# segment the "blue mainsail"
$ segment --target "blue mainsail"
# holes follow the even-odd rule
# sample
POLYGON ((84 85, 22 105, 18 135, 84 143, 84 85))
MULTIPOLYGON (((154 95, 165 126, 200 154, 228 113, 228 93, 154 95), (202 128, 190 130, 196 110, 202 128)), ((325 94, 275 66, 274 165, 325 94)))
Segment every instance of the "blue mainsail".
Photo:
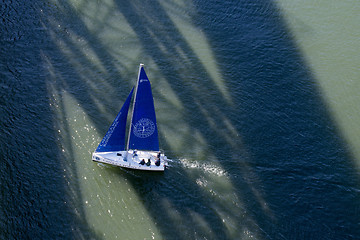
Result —
POLYGON ((150 82, 146 74, 142 64, 140 66, 135 96, 135 100, 133 108, 133 112, 129 135, 128 144, 128 149, 148 150, 153 151, 159 151, 158 131, 157 130, 156 118, 154 104, 151 88, 150 82))
POLYGON ((95 152, 104 152, 117 151, 121 151, 125 149, 125 140, 126 124, 129 106, 130 104, 133 91, 133 89, 132 89, 125 102, 109 129, 97 148, 95 152))

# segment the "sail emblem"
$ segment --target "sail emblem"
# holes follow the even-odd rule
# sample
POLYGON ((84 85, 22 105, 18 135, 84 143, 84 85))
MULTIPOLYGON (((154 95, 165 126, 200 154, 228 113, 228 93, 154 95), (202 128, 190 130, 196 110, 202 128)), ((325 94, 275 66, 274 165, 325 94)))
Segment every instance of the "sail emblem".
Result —
POLYGON ((155 125, 153 121, 147 118, 141 118, 134 126, 133 132, 135 136, 136 136, 140 138, 146 138, 150 136, 154 133, 155 129, 155 125))

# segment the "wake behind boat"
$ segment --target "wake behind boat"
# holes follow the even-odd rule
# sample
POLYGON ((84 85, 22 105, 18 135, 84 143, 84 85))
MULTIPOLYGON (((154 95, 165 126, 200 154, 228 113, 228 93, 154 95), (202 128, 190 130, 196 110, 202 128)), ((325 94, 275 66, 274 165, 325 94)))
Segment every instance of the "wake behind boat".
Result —
POLYGON ((131 120, 127 136, 127 142, 125 146, 126 136, 126 126, 128 115, 128 111, 131 103, 134 87, 131 91, 121 109, 107 132, 95 151, 92 155, 92 160, 98 162, 104 163, 127 168, 152 171, 164 171, 167 162, 167 158, 159 149, 158 133, 156 119, 154 104, 150 82, 144 70, 143 64, 140 64, 138 77, 133 100, 133 107, 131 113, 131 120))

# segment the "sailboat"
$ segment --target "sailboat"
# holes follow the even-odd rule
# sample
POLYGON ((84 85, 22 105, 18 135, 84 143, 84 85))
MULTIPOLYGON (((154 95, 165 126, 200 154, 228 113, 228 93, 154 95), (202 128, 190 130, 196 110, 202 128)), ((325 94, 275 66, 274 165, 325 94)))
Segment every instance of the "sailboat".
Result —
POLYGON ((133 169, 153 171, 163 171, 167 165, 167 158, 164 154, 160 152, 159 147, 158 132, 154 104, 150 82, 145 72, 143 64, 140 64, 136 86, 130 92, 120 111, 117 115, 109 129, 91 157, 93 161, 133 169), (127 126, 128 112, 132 101, 131 120, 127 131, 127 126), (134 91, 134 97, 132 97, 134 91))

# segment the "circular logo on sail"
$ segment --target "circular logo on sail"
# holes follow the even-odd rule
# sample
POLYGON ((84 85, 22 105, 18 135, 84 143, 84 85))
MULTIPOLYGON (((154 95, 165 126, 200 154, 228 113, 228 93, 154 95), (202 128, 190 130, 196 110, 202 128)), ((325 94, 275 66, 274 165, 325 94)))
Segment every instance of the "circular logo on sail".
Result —
POLYGON ((153 121, 147 118, 141 118, 134 126, 133 132, 135 136, 136 136, 140 138, 146 138, 150 136, 154 133, 155 129, 155 125, 153 121))

